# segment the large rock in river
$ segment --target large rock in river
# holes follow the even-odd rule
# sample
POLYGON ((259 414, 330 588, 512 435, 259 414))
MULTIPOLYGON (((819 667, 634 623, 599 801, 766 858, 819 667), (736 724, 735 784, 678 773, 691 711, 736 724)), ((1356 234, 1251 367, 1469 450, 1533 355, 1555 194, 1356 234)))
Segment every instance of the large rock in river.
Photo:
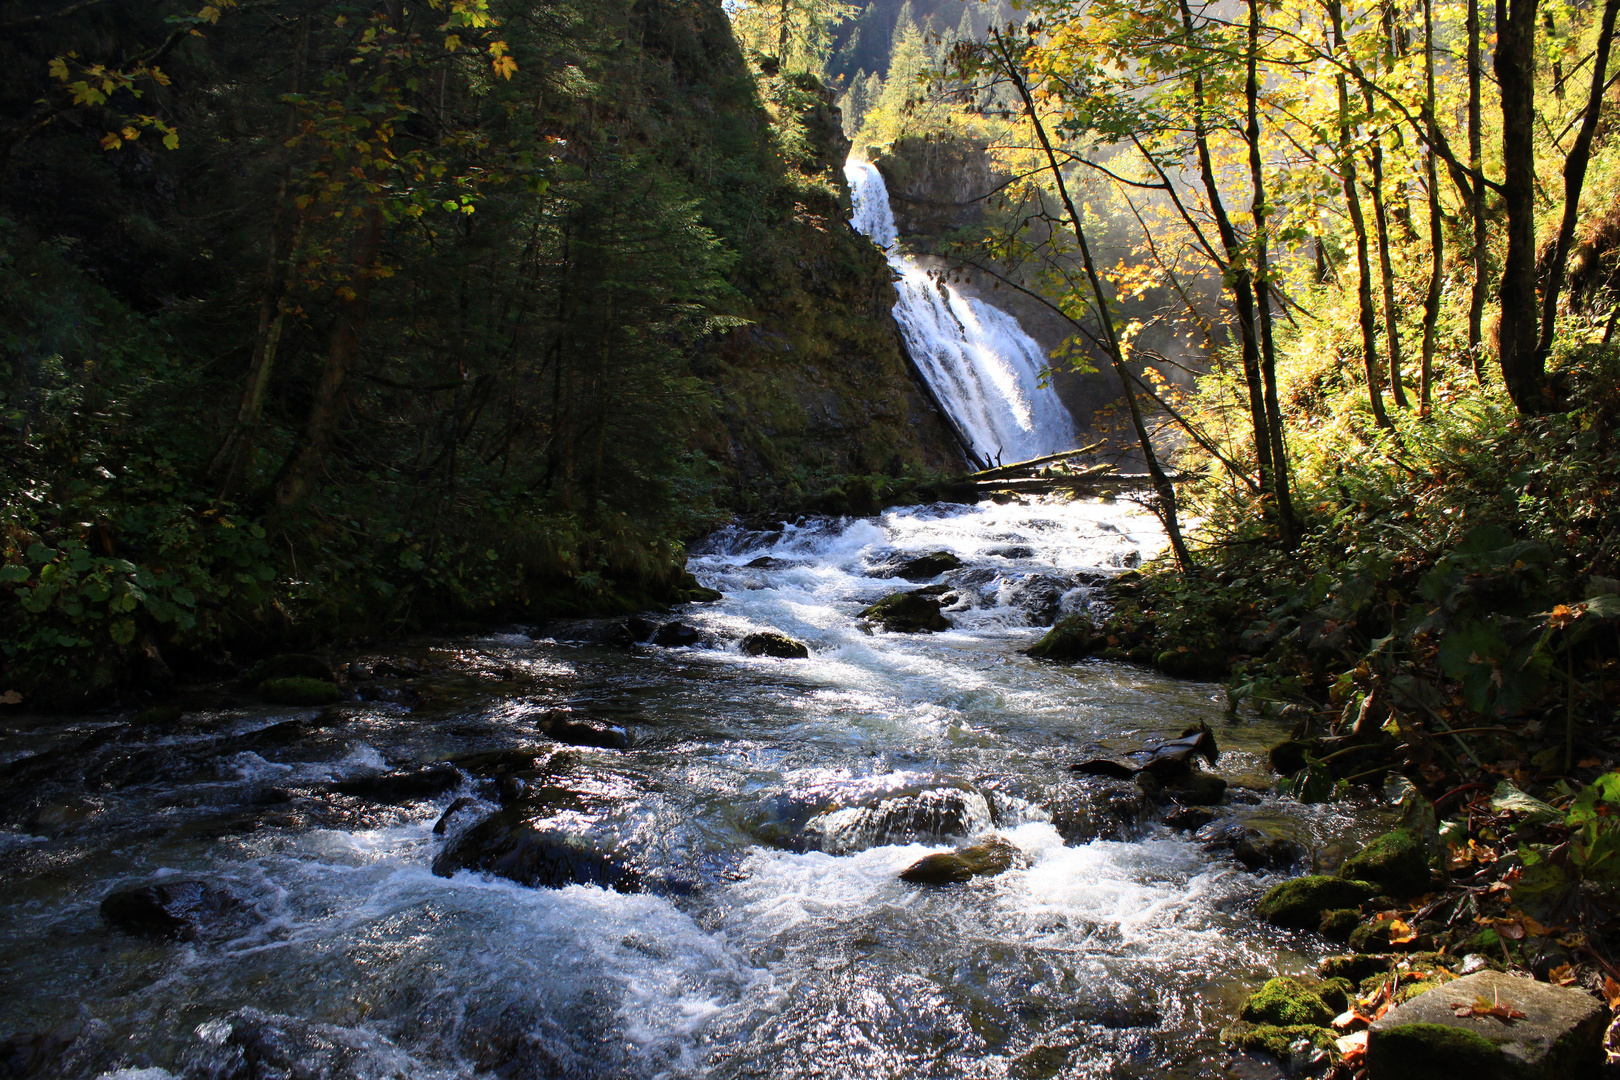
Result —
POLYGON ((1376 1020, 1369 1029, 1366 1060, 1368 1080, 1430 1080, 1437 1077, 1469 1077, 1473 1080, 1566 1080, 1599 1074, 1607 1012, 1599 1000, 1581 991, 1484 970, 1423 993, 1376 1020), (1481 1014, 1457 1015, 1477 1003, 1481 1014), (1516 1015, 1489 1014, 1499 1006, 1516 1015))
POLYGON ((942 605, 939 597, 926 590, 918 590, 913 592, 895 593, 862 610, 858 618, 877 624, 887 631, 905 633, 934 632, 951 629, 952 624, 941 612, 942 605))
POLYGON ((534 817, 534 808, 521 804, 501 810, 468 830, 444 850, 431 865, 434 874, 448 878, 463 869, 486 871, 526 886, 558 888, 573 884, 594 885, 632 893, 642 890, 642 876, 627 857, 592 836, 573 833, 534 817))
POLYGON ((242 911, 241 903, 230 892, 202 881, 172 881, 114 892, 106 897, 100 905, 100 915, 111 927, 133 934, 160 938, 193 939, 202 931, 222 918, 242 911))
POLYGON ((742 639, 739 646, 743 654, 751 656, 765 656, 790 659, 805 659, 809 657, 809 649, 805 644, 785 635, 771 631, 749 634, 742 639))
POLYGON ((1370 883, 1323 875, 1308 875, 1280 883, 1267 891, 1256 906, 1255 913, 1262 920, 1281 927, 1316 929, 1320 924, 1324 911, 1356 907, 1378 894, 1378 888, 1370 883))
POLYGON ((901 880, 914 884, 937 885, 967 882, 975 877, 995 876, 1012 868, 1021 858, 1021 851, 1014 845, 995 836, 980 843, 949 852, 937 853, 927 856, 903 870, 899 876, 901 880))

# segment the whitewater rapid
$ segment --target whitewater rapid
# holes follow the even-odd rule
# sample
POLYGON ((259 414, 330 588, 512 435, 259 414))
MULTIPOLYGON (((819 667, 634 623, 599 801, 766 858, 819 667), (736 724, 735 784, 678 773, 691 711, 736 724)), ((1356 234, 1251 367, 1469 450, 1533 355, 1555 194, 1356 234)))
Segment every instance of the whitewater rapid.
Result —
POLYGON ((883 249, 896 275, 899 298, 893 311, 911 356, 946 412, 980 459, 988 463, 1009 463, 1075 448, 1077 436, 1071 415, 1043 376, 1048 363, 1044 350, 1026 333, 1012 315, 937 280, 898 250, 895 220, 881 173, 872 164, 852 159, 844 165, 854 205, 853 227, 883 249))

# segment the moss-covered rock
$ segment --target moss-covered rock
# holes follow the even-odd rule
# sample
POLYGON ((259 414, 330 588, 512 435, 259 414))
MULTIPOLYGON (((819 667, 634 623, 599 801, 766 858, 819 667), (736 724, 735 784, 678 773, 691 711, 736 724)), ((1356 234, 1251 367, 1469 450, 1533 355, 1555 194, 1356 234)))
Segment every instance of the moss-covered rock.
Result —
POLYGON ((1428 887, 1431 879, 1427 849, 1421 837, 1407 829, 1397 829, 1375 839, 1361 852, 1347 860, 1341 870, 1342 876, 1376 883, 1393 896, 1402 898, 1424 892, 1428 887))
POLYGON ((895 569, 894 575, 909 581, 925 581, 946 572, 960 568, 963 564, 962 560, 952 552, 945 550, 939 550, 906 561, 895 569))
POLYGON ((1267 981, 1262 988, 1249 996, 1240 1013, 1240 1018, 1251 1023, 1281 1026, 1328 1026, 1336 1015, 1315 989, 1298 980, 1287 977, 1277 977, 1267 981))
POLYGON ((1413 968, 1443 968, 1449 970, 1460 962, 1460 957, 1432 952, 1416 952, 1408 954, 1344 954, 1325 957, 1318 963, 1317 974, 1325 980, 1342 979, 1352 984, 1360 986, 1370 979, 1382 979, 1391 968, 1404 963, 1413 968))
POLYGON ((1061 619, 1037 642, 1026 650, 1026 655, 1040 659, 1058 661, 1079 659, 1089 655, 1096 639, 1095 628, 1089 618, 1082 614, 1074 614, 1061 619))
POLYGON ((916 884, 937 885, 966 882, 974 877, 994 876, 1012 868, 1020 857, 1019 848, 999 838, 992 838, 987 841, 951 852, 930 855, 906 868, 899 876, 901 880, 916 884))
POLYGON ((1421 1023, 1401 1026, 1380 1034, 1378 1041, 1376 1075, 1379 1080, 1432 1080, 1437 1077, 1469 1077, 1475 1080, 1506 1080, 1502 1057, 1495 1043, 1480 1034, 1457 1027, 1421 1023))
POLYGON ((767 631, 751 634, 744 637, 739 644, 740 649, 745 655, 803 659, 810 656, 808 647, 803 643, 780 633, 767 631))
POLYGON ((858 617, 892 632, 909 633, 935 632, 950 629, 952 624, 941 612, 941 602, 936 595, 930 595, 925 589, 911 592, 895 593, 862 610, 858 617))
POLYGON ((342 699, 341 691, 334 683, 312 677, 291 676, 264 680, 259 686, 259 694, 265 701, 276 704, 299 706, 313 706, 334 704, 342 699))
POLYGON ((1326 979, 1316 987, 1317 992, 1335 1015, 1349 1008, 1351 998, 1355 993, 1357 988, 1350 980, 1340 977, 1326 979))
POLYGON ((1367 882, 1326 875, 1309 875, 1280 883, 1266 892, 1255 909, 1256 916, 1274 925, 1293 928, 1315 929, 1321 924, 1322 912, 1356 906, 1371 898, 1379 890, 1367 882))
POLYGON ((1358 910, 1350 908, 1330 910, 1324 913, 1318 931, 1324 936, 1337 941, 1347 941, 1360 923, 1361 914, 1358 910))
POLYGON ((1330 1028, 1311 1025, 1295 1025, 1281 1026, 1264 1024, 1258 1025, 1242 1023, 1222 1031, 1222 1041, 1241 1051, 1266 1054, 1287 1063, 1291 1056, 1291 1048, 1303 1040, 1315 1048, 1327 1049, 1332 1047, 1337 1036, 1330 1028))

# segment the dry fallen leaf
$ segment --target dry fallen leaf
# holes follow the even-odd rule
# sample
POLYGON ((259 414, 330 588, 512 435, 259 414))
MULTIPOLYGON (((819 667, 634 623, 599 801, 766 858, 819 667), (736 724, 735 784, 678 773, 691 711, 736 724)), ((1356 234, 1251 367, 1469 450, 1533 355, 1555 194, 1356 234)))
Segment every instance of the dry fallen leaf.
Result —
POLYGON ((1341 1037, 1336 1040, 1336 1047, 1341 1055, 1343 1064, 1352 1066, 1358 1063, 1365 1055, 1368 1034, 1365 1030, 1341 1037))
POLYGON ((1403 944, 1412 942, 1416 940, 1418 933, 1414 928, 1400 918, 1395 918, 1390 921, 1387 928, 1389 941, 1393 944, 1403 944))
POLYGON ((13 705, 21 703, 24 697, 18 692, 14 690, 9 690, 0 695, 0 704, 13 705))
POLYGON ((1573 967, 1566 962, 1553 968, 1548 972, 1548 981, 1556 985, 1565 986, 1573 985, 1576 981, 1576 977, 1573 967))
POLYGON ((1605 976, 1603 988, 1603 995, 1609 1007, 1613 1009, 1620 1007, 1620 982, 1609 976, 1605 976))
POLYGON ((1471 1003, 1453 1003, 1452 1007, 1456 1010, 1455 1015, 1460 1018, 1475 1016, 1485 1017, 1490 1016, 1506 1021, 1527 1017, 1526 1014, 1500 1002, 1499 991, 1493 991, 1493 999, 1487 999, 1481 995, 1471 1003))

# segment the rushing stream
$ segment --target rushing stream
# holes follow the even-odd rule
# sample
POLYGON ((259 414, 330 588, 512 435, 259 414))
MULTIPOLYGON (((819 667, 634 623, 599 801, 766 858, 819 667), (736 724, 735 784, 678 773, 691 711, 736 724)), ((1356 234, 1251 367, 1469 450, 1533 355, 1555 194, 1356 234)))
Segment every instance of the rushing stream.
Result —
POLYGON ((1093 584, 1161 544, 1153 518, 1121 503, 1016 504, 898 509, 876 519, 810 520, 769 533, 721 532, 694 554, 693 569, 726 598, 676 613, 693 645, 628 645, 609 622, 557 624, 341 659, 351 702, 324 710, 268 707, 226 688, 193 695, 191 712, 161 727, 130 726, 130 714, 7 722, 0 862, 0 1055, 53 1076, 138 1078, 357 1077, 1132 1077, 1232 1075, 1213 1036, 1246 983, 1308 963, 1289 936, 1253 924, 1244 910, 1276 871, 1249 871, 1208 838, 1244 820, 1290 830, 1304 849, 1342 843, 1351 823, 1332 808, 1290 808, 1262 792, 1271 779, 1259 755, 1280 729, 1262 720, 1223 721, 1220 689, 1110 663, 1045 664, 1020 655, 1059 611, 1091 604, 1093 584), (1207 719, 1223 745, 1217 771, 1237 784, 1200 836, 1171 830, 1129 782, 1075 777, 1065 764, 1171 736, 1207 719), (483 871, 433 872, 440 854, 514 812, 634 870, 640 890, 527 887, 483 871), (943 549, 966 564, 939 577, 953 630, 922 636, 863 631, 856 612, 906 582, 887 577, 904 558, 943 549), (109 926, 97 907, 110 892, 157 883, 203 889, 195 923, 173 937, 134 934, 109 926), (1024 862, 1002 875, 939 888, 906 884, 896 874, 922 856, 991 832, 1015 843, 1024 862), (598 749, 553 741, 559 715, 626 732, 628 749, 598 749), (739 638, 769 628, 808 643, 809 660, 744 656, 739 638))

